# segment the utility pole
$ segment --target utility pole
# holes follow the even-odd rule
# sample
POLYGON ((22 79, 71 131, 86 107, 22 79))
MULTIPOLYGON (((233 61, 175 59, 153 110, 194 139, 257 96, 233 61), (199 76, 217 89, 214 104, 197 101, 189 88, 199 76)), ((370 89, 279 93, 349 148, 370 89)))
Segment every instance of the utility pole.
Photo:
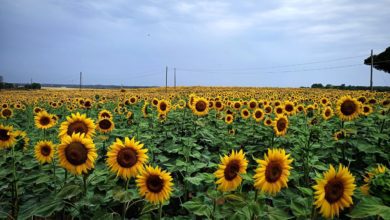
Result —
POLYGON ((176 90, 176 68, 174 68, 174 87, 176 90))
POLYGON ((373 91, 373 51, 371 48, 371 67, 370 82, 370 90, 373 91))
POLYGON ((165 91, 167 94, 167 86, 168 72, 168 68, 166 65, 166 86, 165 91))
POLYGON ((0 91, 1 91, 4 85, 3 84, 3 77, 4 76, 0 75, 0 91))
POLYGON ((82 72, 80 72, 80 80, 79 91, 81 91, 82 83, 82 72))

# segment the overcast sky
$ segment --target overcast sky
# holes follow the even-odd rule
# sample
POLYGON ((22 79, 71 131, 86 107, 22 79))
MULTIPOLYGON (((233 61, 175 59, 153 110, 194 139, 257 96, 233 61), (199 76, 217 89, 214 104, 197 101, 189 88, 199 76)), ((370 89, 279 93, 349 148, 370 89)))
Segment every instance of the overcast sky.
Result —
MULTIPOLYGON (((265 86, 294 87, 309 86, 313 83, 357 85, 369 85, 369 66, 363 65, 363 59, 369 56, 370 49, 374 49, 374 54, 381 52, 390 45, 390 0, 361 1, 353 0, 312 0, 214 1, 156 0, 152 1, 104 0, 0 0, 0 73, 7 82, 29 82, 52 83, 79 84, 79 71, 83 71, 83 84, 150 85, 165 85, 165 66, 169 66, 169 85, 173 85, 173 68, 177 67, 177 85, 265 86)), ((374 70, 374 85, 390 85, 390 74, 374 70)))

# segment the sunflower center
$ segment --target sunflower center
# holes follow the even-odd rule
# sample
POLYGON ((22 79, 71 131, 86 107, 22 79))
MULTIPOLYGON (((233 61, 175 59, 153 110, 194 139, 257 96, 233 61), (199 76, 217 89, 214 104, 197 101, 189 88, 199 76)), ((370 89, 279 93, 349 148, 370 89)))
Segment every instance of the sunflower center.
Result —
POLYGON ((158 104, 158 101, 157 100, 153 100, 153 104, 156 105, 158 104))
POLYGON ((343 196, 344 192, 344 185, 342 181, 343 180, 337 179, 336 178, 331 180, 325 185, 325 198, 328 202, 332 204, 332 203, 336 202, 343 196))
POLYGON ((289 112, 293 111, 293 106, 291 105, 286 105, 285 108, 286 111, 289 112))
POLYGON ((74 133, 86 133, 88 132, 88 128, 87 126, 84 122, 80 121, 78 121, 71 123, 68 127, 67 133, 68 135, 72 135, 74 133))
POLYGON ((41 149, 41 154, 45 156, 49 156, 51 152, 51 148, 49 146, 45 145, 46 146, 42 146, 41 149))
POLYGON ((163 111, 165 111, 167 108, 166 102, 165 104, 163 101, 160 105, 160 109, 163 111))
POLYGON ((117 161, 120 166, 125 168, 129 168, 136 164, 137 162, 137 154, 133 149, 129 148, 124 148, 120 150, 117 155, 117 161))
POLYGON ((266 168, 265 175, 265 179, 266 177, 267 182, 273 183, 277 181, 280 177, 282 174, 282 168, 279 162, 277 161, 270 161, 266 168))
POLYGON ((3 112, 3 116, 6 117, 10 117, 12 113, 11 110, 7 109, 4 109, 3 112))
POLYGON ((99 122, 99 127, 104 130, 106 130, 110 128, 112 124, 110 120, 106 119, 104 119, 99 122))
POLYGON ((254 102, 250 102, 250 105, 249 103, 250 108, 255 108, 256 107, 256 103, 254 102))
POLYGON ((45 126, 49 124, 50 122, 50 118, 45 116, 43 117, 41 117, 39 121, 41 125, 45 126))
POLYGON ((10 139, 10 135, 8 135, 8 133, 9 131, 5 129, 0 129, 0 140, 2 141, 6 141, 10 139))
POLYGON ((86 162, 88 158, 88 151, 82 143, 76 142, 72 142, 67 146, 65 150, 65 154, 67 161, 73 165, 77 166, 82 164, 86 162))
POLYGON ((277 123, 277 127, 278 131, 283 131, 286 127, 287 125, 287 121, 283 118, 282 118, 278 120, 277 123))
POLYGON ((261 118, 262 114, 261 111, 256 111, 255 114, 256 119, 257 118, 261 118))
POLYGON ((353 114, 356 110, 357 106, 356 105, 353 101, 349 100, 346 101, 341 104, 341 111, 343 114, 348 116, 353 114))
POLYGON ((239 161, 237 160, 231 160, 227 165, 224 171, 224 176, 226 180, 230 181, 234 179, 238 174, 240 168, 239 161))
POLYGON ((265 109, 266 113, 270 113, 271 112, 271 108, 270 107, 266 107, 265 109))
POLYGON ((161 176, 155 175, 151 175, 147 178, 146 185, 149 191, 154 192, 152 193, 157 193, 161 192, 164 186, 164 182, 163 181, 160 177, 161 176))
POLYGON ((370 111, 370 109, 369 108, 365 106, 364 109, 365 114, 366 113, 370 111))
POLYGON ((281 114, 283 111, 284 110, 280 108, 276 108, 278 109, 276 110, 278 114, 281 114))
POLYGON ((203 101, 198 101, 195 106, 195 107, 198 112, 202 112, 205 111, 207 106, 205 102, 203 101))
POLYGON ((330 111, 328 108, 325 112, 325 116, 328 117, 329 117, 331 112, 330 111))
POLYGON ((216 102, 215 104, 216 108, 221 108, 222 107, 222 103, 220 102, 216 102))
POLYGON ((237 109, 241 108, 240 107, 240 103, 235 103, 234 107, 237 109))
POLYGON ((248 116, 249 114, 249 112, 247 111, 245 111, 243 112, 244 116, 248 116))

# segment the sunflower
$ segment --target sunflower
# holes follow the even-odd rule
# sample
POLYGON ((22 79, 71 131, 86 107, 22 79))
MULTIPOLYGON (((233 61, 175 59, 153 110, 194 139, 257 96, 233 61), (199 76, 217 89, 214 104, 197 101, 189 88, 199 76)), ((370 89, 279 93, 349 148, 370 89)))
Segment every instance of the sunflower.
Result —
POLYGON ((48 129, 54 126, 56 121, 52 119, 52 115, 48 113, 45 111, 40 111, 35 117, 34 115, 35 125, 36 127, 40 129, 48 129))
POLYGON ((248 104, 248 106, 250 109, 254 109, 258 106, 258 102, 254 99, 251 99, 248 104))
POLYGON ((348 169, 348 168, 340 164, 337 172, 331 164, 329 170, 323 174, 323 178, 316 179, 317 185, 313 186, 313 189, 315 189, 315 206, 320 209, 320 213, 326 218, 332 218, 335 216, 339 216, 340 209, 342 210, 349 207, 353 204, 352 197, 355 187, 354 183, 355 179, 348 169))
POLYGON ((33 110, 34 114, 36 114, 42 111, 43 109, 39 107, 35 107, 33 110))
POLYGON ((361 114, 365 115, 366 116, 370 115, 373 111, 373 107, 369 105, 364 105, 366 104, 362 105, 361 114))
POLYGON ((233 122, 234 118, 232 114, 227 114, 225 117, 225 123, 230 124, 233 122))
POLYGON ((361 109, 360 104, 356 99, 352 98, 349 96, 343 96, 345 97, 341 97, 337 102, 337 107, 336 112, 340 119, 344 121, 350 121, 358 117, 361 109))
POLYGON ((267 117, 264 121, 264 125, 268 126, 272 126, 273 122, 272 119, 267 117))
POLYGON ((74 133, 78 133, 85 134, 86 139, 87 138, 92 138, 95 132, 95 125, 92 119, 88 118, 87 118, 86 114, 81 114, 77 112, 76 114, 71 113, 71 116, 68 116, 66 121, 62 122, 62 123, 59 130, 59 137, 63 138, 66 136, 70 136, 74 133))
POLYGON ((299 112, 304 112, 305 114, 305 109, 303 105, 299 105, 296 107, 298 113, 299 112))
POLYGON ((0 148, 4 148, 3 149, 11 147, 16 144, 16 140, 15 136, 16 136, 14 132, 13 131, 13 127, 11 126, 5 126, 1 124, 0 125, 0 148))
POLYGON ((54 144, 50 141, 40 141, 36 144, 35 149, 35 157, 41 164, 50 163, 51 163, 54 157, 55 148, 54 144))
POLYGON ((115 125, 113 121, 109 118, 100 118, 96 125, 96 129, 102 132, 103 133, 108 133, 112 131, 115 127, 115 125))
POLYGON ((284 136, 286 134, 289 123, 288 118, 285 116, 279 115, 275 120, 273 123, 274 133, 275 131, 276 136, 284 136))
POLYGON ((344 139, 347 137, 347 134, 345 130, 341 130, 334 133, 334 140, 336 141, 344 139))
POLYGON ((154 168, 151 166, 146 166, 140 173, 137 177, 136 182, 139 189, 140 196, 144 196, 147 201, 154 204, 162 203, 168 200, 172 192, 172 188, 173 186, 171 174, 169 172, 161 170, 158 166, 154 168))
POLYGON ((254 181, 254 187, 259 190, 274 195, 278 192, 284 187, 288 187, 287 183, 291 168, 290 164, 292 163, 293 159, 289 159, 290 155, 285 153, 285 149, 268 149, 268 153, 264 155, 264 160, 257 160, 259 167, 255 170, 254 181))
POLYGON ((232 103, 232 107, 236 110, 239 110, 241 107, 241 102, 239 101, 234 102, 232 103))
POLYGON ((156 107, 158 105, 159 101, 157 98, 153 98, 152 103, 153 106, 156 107))
POLYGON ((385 173, 387 169, 386 166, 382 165, 383 164, 378 164, 378 166, 370 171, 371 172, 367 172, 365 178, 364 176, 364 180, 365 184, 362 186, 360 188, 364 195, 369 195, 370 185, 371 181, 376 175, 380 174, 385 173))
POLYGON ((159 100, 159 102, 157 106, 157 109, 160 114, 167 114, 169 112, 170 108, 170 102, 165 100, 159 100))
POLYGON ((94 168, 94 163, 98 156, 96 150, 95 146, 92 139, 86 137, 84 133, 74 133, 70 136, 64 136, 61 143, 58 147, 58 154, 60 165, 70 172, 76 175, 79 175, 83 173, 87 173, 90 169, 94 168))
POLYGON ((284 110, 283 108, 284 112, 285 112, 289 115, 294 115, 296 110, 293 102, 287 101, 286 101, 283 106, 284 110))
POLYGON ((195 115, 200 116, 204 116, 208 114, 209 110, 209 101, 206 100, 208 99, 202 98, 195 98, 191 107, 192 110, 195 115))
POLYGON ((111 171, 124 179, 128 179, 136 176, 143 167, 143 165, 148 161, 148 156, 146 155, 147 149, 143 149, 143 144, 136 142, 134 138, 130 140, 127 136, 123 142, 118 138, 109 148, 107 155, 107 164, 111 171))
POLYGON ((149 112, 149 108, 148 105, 149 107, 149 102, 145 102, 142 108, 143 117, 146 118, 149 116, 150 110, 149 112))
POLYGON ((251 116, 249 110, 246 108, 245 108, 241 110, 241 116, 243 119, 247 119, 251 116))
POLYGON ((99 119, 103 118, 107 118, 112 119, 113 117, 112 113, 109 111, 105 109, 104 109, 99 112, 98 117, 99 119))
POLYGON ((241 174, 245 174, 248 165, 248 161, 246 160, 245 155, 241 149, 239 152, 232 150, 230 157, 226 155, 220 158, 221 162, 218 167, 218 170, 214 174, 217 179, 216 183, 218 186, 218 190, 225 192, 234 190, 240 185, 242 181, 241 174))
POLYGON ((13 112, 12 109, 8 108, 3 108, 1 111, 1 117, 7 119, 12 117, 13 116, 13 112))
POLYGON ((264 105, 264 110, 266 114, 270 114, 272 111, 272 106, 268 105, 266 105, 265 107, 264 105))
POLYGON ((277 106, 274 108, 274 113, 277 115, 283 115, 284 114, 284 110, 283 106, 279 106, 281 105, 277 106))
POLYGON ((215 105, 214 105, 216 110, 221 111, 224 109, 224 104, 220 101, 215 101, 215 105))
POLYGON ((322 97, 320 101, 321 105, 326 106, 329 104, 329 99, 325 97, 322 97))
POLYGON ((229 135, 235 135, 235 131, 236 133, 235 129, 229 129, 229 132, 228 130, 229 135))
POLYGON ((256 108, 253 112, 252 117, 257 121, 255 122, 260 122, 264 117, 264 113, 262 109, 258 108, 256 108))
POLYGON ((330 119, 333 115, 334 114, 332 108, 328 106, 329 107, 326 107, 323 111, 322 116, 324 120, 326 120, 330 119))

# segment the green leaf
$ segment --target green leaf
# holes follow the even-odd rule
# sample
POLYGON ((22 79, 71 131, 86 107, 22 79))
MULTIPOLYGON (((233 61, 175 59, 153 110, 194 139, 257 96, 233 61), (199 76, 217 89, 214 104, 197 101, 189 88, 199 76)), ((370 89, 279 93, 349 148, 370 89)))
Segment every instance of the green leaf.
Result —
POLYGON ((202 180, 202 178, 198 177, 187 177, 184 179, 192 184, 197 186, 201 184, 202 180))
POLYGON ((35 210, 34 209, 34 214, 35 216, 46 217, 53 215, 54 212, 62 210, 64 208, 64 204, 60 201, 52 201, 49 203, 45 203, 40 206, 35 210))
POLYGON ((118 201, 122 203, 131 201, 135 199, 136 198, 138 198, 138 194, 136 190, 135 189, 131 189, 126 191, 124 190, 118 190, 113 192, 113 196, 114 200, 118 201))
POLYGON ((280 209, 268 206, 268 216, 270 220, 281 220, 290 219, 294 217, 290 216, 282 210, 280 209))
POLYGON ((312 196, 313 194, 313 190, 309 188, 301 187, 296 187, 305 195, 312 196))
POLYGON ((69 199, 74 197, 77 196, 82 193, 82 190, 80 186, 78 185, 68 185, 61 189, 61 190, 57 195, 58 198, 65 199, 69 199))
POLYGON ((184 208, 196 215, 201 216, 205 216, 208 218, 210 218, 212 210, 210 205, 205 204, 204 202, 198 201, 188 201, 181 205, 184 207, 184 208))
POLYGON ((364 197, 357 205, 348 216, 352 218, 365 218, 371 216, 378 216, 378 215, 384 219, 390 219, 390 207, 385 205, 384 205, 380 199, 375 197, 364 197))

